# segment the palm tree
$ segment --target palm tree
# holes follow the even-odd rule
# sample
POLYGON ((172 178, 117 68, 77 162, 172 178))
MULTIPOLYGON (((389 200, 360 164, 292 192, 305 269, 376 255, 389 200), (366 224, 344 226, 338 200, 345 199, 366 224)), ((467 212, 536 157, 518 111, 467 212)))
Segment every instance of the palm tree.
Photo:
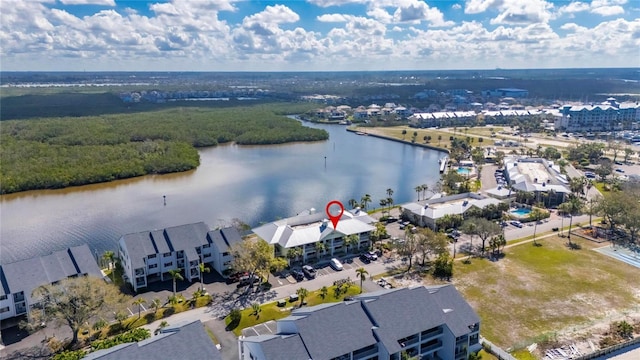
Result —
POLYGON ((345 237, 344 243, 348 253, 350 247, 358 244, 359 240, 359 235, 355 234, 350 234, 345 237))
POLYGON ((544 217, 544 213, 538 208, 532 208, 534 209, 530 212, 529 216, 534 222, 533 244, 533 245, 538 247, 538 243, 536 241, 536 234, 538 222, 544 217))
POLYGON ((407 133, 407 130, 405 129, 402 130, 403 140, 405 140, 405 137, 407 133))
POLYGON ((308 290, 305 288, 301 288, 297 289, 296 293, 298 296, 300 300, 300 307, 303 305, 304 301, 304 300, 308 294, 308 290))
POLYGON ((139 306, 138 307, 138 318, 142 317, 141 316, 141 312, 142 304, 146 303, 146 301, 143 297, 137 299, 131 304, 139 306))
POLYGON ((381 199, 379 202, 380 205, 382 209, 383 214, 384 216, 384 211, 386 207, 387 203, 387 200, 385 199, 381 199))
POLYGON ((203 275, 204 273, 208 273, 210 272, 210 268, 209 268, 202 262, 200 262, 199 265, 199 271, 201 288, 201 292, 204 293, 203 279, 203 275))
POLYGON ((181 274, 182 269, 172 269, 168 271, 173 281, 173 297, 177 296, 176 295, 176 281, 179 280, 184 280, 184 278, 181 274))
POLYGON ((315 243, 315 248, 317 255, 318 259, 320 256, 320 254, 326 251, 326 246, 324 242, 320 241, 319 241, 315 243))
POLYGON ((354 209, 356 208, 358 204, 357 200, 356 200, 352 198, 348 201, 349 205, 352 208, 350 209, 354 209))
POLYGON ((421 185, 422 189, 423 200, 426 199, 426 191, 428 191, 428 187, 429 188, 427 184, 423 184, 421 185))
POLYGON ((393 199, 392 197, 388 197, 386 200, 388 206, 389 206, 388 210, 388 214, 389 216, 391 215, 390 212, 392 208, 393 203, 393 199))
MULTIPOLYGON (((113 260, 115 256, 114 252, 112 251, 105 251, 103 255, 103 259, 106 260, 107 264, 109 269, 111 269, 113 260)), ((115 267, 110 273, 111 280, 114 281, 113 277, 113 273, 115 269, 115 267)))
POLYGON ((566 202, 567 206, 567 210, 570 216, 570 220, 568 236, 568 242, 570 247, 572 246, 571 239, 571 231, 573 216, 581 212, 581 211, 583 207, 583 203, 581 199, 579 197, 575 196, 570 196, 568 201, 566 202))
POLYGON ((161 300, 157 298, 155 298, 151 301, 151 305, 154 309, 154 315, 156 314, 158 310, 161 306, 161 300))
POLYGON ((421 194, 423 187, 422 189, 422 185, 418 185, 420 186, 416 186, 414 189, 418 194, 418 201, 420 201, 420 192, 421 194))
POLYGON ((366 271, 366 269, 362 267, 359 268, 355 270, 360 279, 360 293, 362 293, 362 285, 364 280, 366 280, 366 275, 370 274, 366 271))
POLYGON ((362 206, 365 211, 367 208, 367 204, 371 202, 371 196, 369 194, 365 194, 361 199, 362 206))
POLYGON ((290 248, 287 250, 287 255, 286 253, 287 258, 291 261, 296 261, 298 257, 300 257, 303 253, 303 251, 301 247, 296 247, 290 248))
POLYGON ((325 299, 328 294, 328 288, 327 286, 323 286, 320 290, 320 295, 322 299, 325 299))

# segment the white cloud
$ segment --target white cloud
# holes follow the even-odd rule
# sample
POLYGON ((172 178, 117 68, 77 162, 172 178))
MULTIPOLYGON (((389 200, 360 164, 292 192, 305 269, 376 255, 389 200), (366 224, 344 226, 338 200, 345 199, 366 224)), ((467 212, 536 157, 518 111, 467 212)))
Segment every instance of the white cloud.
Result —
POLYGON ((366 3, 371 0, 307 0, 307 2, 317 6, 325 8, 328 7, 335 6, 339 6, 351 3, 357 3, 361 4, 366 3))
POLYGON ((577 1, 579 2, 571 2, 570 4, 560 7, 558 11, 559 14, 570 13, 574 13, 587 11, 590 9, 590 5, 586 3, 577 1))
POLYGON ((461 5, 456 3, 457 4, 452 5, 452 9, 457 10, 463 9, 462 8, 462 6, 461 5))
POLYGON ((321 22, 331 22, 331 23, 335 22, 337 23, 346 22, 351 18, 354 16, 342 14, 324 14, 317 17, 317 20, 321 22))
POLYGON ((618 5, 613 5, 615 6, 602 6, 594 8, 591 11, 592 13, 597 14, 603 16, 610 16, 615 15, 624 14, 625 11, 622 7, 618 5))
POLYGON ((430 25, 438 27, 445 26, 452 26, 455 24, 450 21, 445 21, 443 14, 439 9, 429 7, 425 2, 417 0, 404 0, 406 1, 401 1, 393 16, 395 22, 419 22, 423 20, 428 21, 430 25))
POLYGON ((61 3, 65 5, 96 5, 111 6, 115 6, 115 0, 60 0, 61 3))
POLYGON ((468 0, 465 4, 465 13, 470 14, 475 14, 484 12, 491 8, 497 8, 503 5, 504 0, 468 0))
MULTIPOLYGON (((245 4, 219 0, 215 1, 177 1, 150 4, 150 16, 128 9, 113 8, 86 15, 61 6, 60 2, 14 1, 11 6, 4 6, 0 26, 0 54, 4 69, 11 70, 215 70, 350 70, 452 68, 630 66, 637 66, 637 50, 640 46, 640 19, 628 20, 623 18, 591 26, 575 19, 557 29, 551 28, 545 19, 552 8, 542 0, 520 1, 508 0, 488 2, 476 1, 476 9, 486 5, 487 14, 476 21, 466 21, 446 27, 434 28, 443 18, 439 10, 415 0, 382 0, 366 2, 366 16, 357 16, 352 13, 333 13, 316 16, 315 21, 332 24, 333 29, 323 33, 304 28, 303 14, 298 14, 284 5, 268 6, 262 11, 246 16, 239 23, 228 23, 219 18, 220 11, 236 11, 245 4), (487 24, 494 17, 495 27, 487 24)), ((624 6, 617 1, 590 3, 589 11, 607 6, 624 6)), ((565 4, 566 15, 581 9, 584 1, 565 4)))
POLYGON ((551 14, 550 10, 554 7, 552 4, 544 0, 505 0, 503 4, 499 7, 500 13, 498 16, 491 20, 491 24, 521 24, 544 23, 548 22, 551 18, 551 14))

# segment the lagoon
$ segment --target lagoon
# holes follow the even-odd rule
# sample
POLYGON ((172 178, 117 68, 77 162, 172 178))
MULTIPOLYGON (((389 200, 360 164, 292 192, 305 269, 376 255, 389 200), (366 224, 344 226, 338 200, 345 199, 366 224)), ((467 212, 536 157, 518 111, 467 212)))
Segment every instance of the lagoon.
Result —
POLYGON ((280 218, 291 216, 311 207, 323 211, 327 202, 336 199, 346 204, 351 197, 358 200, 367 192, 373 200, 369 206, 379 207, 379 200, 387 197, 385 190, 392 187, 395 204, 417 200, 415 186, 423 184, 433 185, 439 180, 438 159, 444 155, 438 151, 368 136, 358 136, 345 130, 345 126, 304 123, 308 126, 325 129, 330 133, 329 141, 263 146, 224 145, 200 150, 201 164, 197 169, 184 173, 145 176, 137 178, 57 190, 33 191, 0 196, 0 263, 7 263, 86 243, 99 254, 107 250, 115 250, 117 241, 123 234, 203 221, 213 228, 230 224, 235 217, 253 226, 280 218), (162 201, 166 195, 166 206, 162 201))

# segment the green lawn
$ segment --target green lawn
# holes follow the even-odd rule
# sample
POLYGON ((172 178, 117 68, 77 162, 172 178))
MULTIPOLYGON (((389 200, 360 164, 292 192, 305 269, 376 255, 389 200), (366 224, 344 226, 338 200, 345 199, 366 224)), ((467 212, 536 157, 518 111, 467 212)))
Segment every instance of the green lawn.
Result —
MULTIPOLYGON (((256 315, 251 307, 241 311, 241 319, 238 325, 232 329, 235 335, 240 336, 242 330, 249 327, 272 320, 276 320, 284 318, 290 315, 292 310, 300 307, 300 301, 290 302, 287 300, 285 307, 278 307, 276 302, 265 303, 260 306, 260 312, 256 315)), ((337 297, 334 296, 335 286, 329 287, 327 296, 323 299, 320 290, 310 291, 307 297, 305 298, 306 306, 312 306, 324 303, 343 301, 345 297, 357 295, 360 293, 360 286, 354 285, 349 287, 348 291, 337 297)), ((224 320, 228 327, 231 321, 228 315, 224 320)))
POLYGON ((471 134, 472 133, 466 134, 461 131, 455 135, 451 133, 441 131, 432 129, 421 129, 411 128, 407 126, 399 126, 397 127, 385 127, 367 128, 367 132, 369 132, 391 137, 407 141, 411 141, 414 132, 417 132, 416 143, 429 145, 437 147, 451 149, 451 143, 449 139, 452 136, 463 139, 469 136, 472 140, 471 146, 488 146, 493 145, 494 140, 485 137, 480 143, 478 137, 471 134), (431 136, 431 140, 427 143, 423 140, 425 136, 431 136), (402 130, 406 130, 406 135, 402 134, 402 130), (441 140, 437 140, 440 136, 441 140))
POLYGON ((636 280, 640 274, 640 270, 591 250, 596 245, 585 240, 578 240, 582 250, 569 250, 563 243, 567 240, 553 236, 539 241, 543 246, 537 247, 529 243, 507 249, 506 257, 496 262, 474 258, 470 264, 455 262, 454 283, 476 310, 482 319, 482 332, 485 337, 503 348, 518 347, 545 333, 554 332, 588 323, 594 319, 603 318, 609 310, 616 309, 620 311, 639 302, 633 294, 640 294, 640 284, 636 280))

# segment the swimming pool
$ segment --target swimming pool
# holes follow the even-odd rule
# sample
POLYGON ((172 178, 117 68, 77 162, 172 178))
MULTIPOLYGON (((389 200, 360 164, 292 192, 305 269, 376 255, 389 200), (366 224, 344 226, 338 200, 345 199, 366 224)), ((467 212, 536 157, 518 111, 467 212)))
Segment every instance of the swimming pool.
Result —
POLYGON ((457 172, 462 175, 466 175, 470 174, 471 170, 470 168, 464 167, 458 167, 457 172))
POLYGON ((511 210, 510 213, 515 215, 519 217, 524 217, 528 216, 531 212, 531 209, 527 208, 517 208, 519 209, 511 210))

